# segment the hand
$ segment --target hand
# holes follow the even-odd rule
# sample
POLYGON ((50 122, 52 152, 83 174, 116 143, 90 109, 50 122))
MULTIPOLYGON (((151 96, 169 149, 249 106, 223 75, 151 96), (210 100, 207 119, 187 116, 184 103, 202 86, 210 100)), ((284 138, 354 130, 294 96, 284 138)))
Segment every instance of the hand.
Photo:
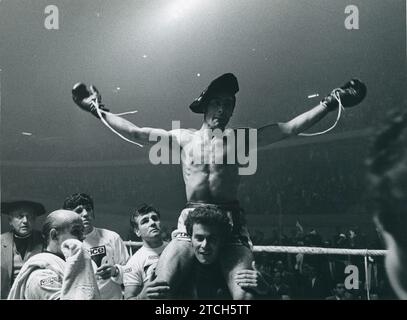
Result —
POLYGON ((102 279, 107 279, 111 277, 117 276, 118 272, 119 272, 116 266, 114 265, 110 265, 106 264, 101 266, 96 270, 95 276, 99 277, 102 279))
POLYGON ((164 299, 168 298, 168 296, 170 288, 167 282, 165 281, 160 281, 154 280, 154 276, 155 278, 154 271, 145 283, 143 288, 139 295, 138 294, 138 299, 142 300, 147 299, 164 299))
POLYGON ((325 104, 328 109, 328 111, 332 111, 338 108, 339 104, 335 96, 339 97, 344 108, 347 108, 355 106, 363 101, 366 96, 367 90, 366 85, 358 79, 352 79, 346 83, 341 87, 337 89, 333 90, 333 92, 323 99, 321 103, 325 104))
POLYGON ((61 250, 66 259, 70 258, 72 256, 76 255, 82 248, 82 242, 78 241, 80 240, 72 239, 68 239, 64 241, 61 246, 61 250))
POLYGON ((96 103, 98 103, 101 110, 106 111, 110 111, 101 104, 101 96, 97 88, 91 85, 89 91, 84 83, 78 83, 74 85, 72 91, 72 97, 75 103, 83 110, 89 112, 96 117, 99 118, 96 108, 96 103))
POLYGON ((269 285, 262 275, 257 269, 254 260, 252 263, 253 270, 247 269, 238 271, 235 276, 235 281, 241 288, 254 290, 257 294, 262 295, 266 295, 269 290, 269 285))

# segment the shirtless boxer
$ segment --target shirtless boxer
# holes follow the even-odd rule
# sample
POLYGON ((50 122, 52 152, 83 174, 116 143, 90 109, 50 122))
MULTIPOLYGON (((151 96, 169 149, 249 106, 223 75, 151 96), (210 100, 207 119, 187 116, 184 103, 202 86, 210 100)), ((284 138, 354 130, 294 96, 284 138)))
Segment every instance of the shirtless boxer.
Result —
MULTIPOLYGON (((233 229, 229 244, 222 253, 221 265, 230 290, 234 299, 251 299, 252 295, 236 284, 234 276, 238 270, 251 269, 253 257, 250 247, 250 240, 245 223, 242 218, 242 211, 237 200, 237 194, 240 178, 238 172, 239 164, 222 163, 207 163, 188 156, 192 150, 203 148, 202 157, 211 159, 215 157, 213 146, 225 143, 222 136, 213 135, 213 130, 217 129, 222 131, 226 137, 235 134, 236 130, 225 128, 233 113, 236 101, 235 95, 239 90, 238 81, 233 74, 227 73, 214 80, 190 106, 191 111, 204 114, 203 124, 199 130, 178 129, 167 131, 163 129, 138 126, 112 113, 101 105, 98 114, 96 106, 100 101, 100 96, 95 87, 91 86, 89 91, 83 83, 76 84, 72 91, 74 101, 82 109, 100 119, 99 113, 110 126, 128 139, 145 144, 154 144, 156 140, 150 137, 163 137, 179 145, 184 155, 181 160, 187 200, 187 206, 181 213, 178 222, 178 228, 174 234, 174 238, 162 253, 156 270, 157 280, 168 282, 172 292, 176 292, 186 271, 190 269, 193 253, 185 228, 184 221, 189 212, 200 206, 212 206, 224 212, 230 219, 233 229)), ((324 98, 317 106, 287 122, 281 122, 265 126, 257 130, 257 146, 264 146, 298 134, 308 129, 329 113, 337 109, 340 101, 344 107, 351 107, 361 102, 366 94, 366 86, 358 80, 353 79, 324 98)), ((223 157, 241 147, 240 145, 232 146, 228 143, 223 150, 223 157)))

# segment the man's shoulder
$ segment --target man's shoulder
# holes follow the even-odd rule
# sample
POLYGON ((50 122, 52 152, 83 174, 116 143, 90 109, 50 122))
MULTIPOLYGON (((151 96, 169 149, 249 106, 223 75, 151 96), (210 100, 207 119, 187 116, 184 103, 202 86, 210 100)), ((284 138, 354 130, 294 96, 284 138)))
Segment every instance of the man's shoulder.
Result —
POLYGON ((36 269, 28 276, 26 284, 26 295, 28 299, 55 299, 59 297, 59 293, 62 285, 62 277, 52 270, 48 269, 36 269))
POLYGON ((252 130, 256 130, 256 129, 249 127, 235 127, 237 128, 232 128, 232 130, 237 131, 245 131, 252 130))
POLYGON ((102 228, 96 228, 95 226, 95 229, 97 233, 100 237, 106 237, 110 238, 114 240, 118 240, 122 241, 122 240, 120 236, 117 232, 110 230, 102 228))
POLYGON ((250 135, 251 136, 253 132, 257 132, 257 129, 249 127, 235 127, 237 128, 232 128, 231 130, 235 136, 243 137, 247 139, 250 135))
MULTIPOLYGON (((13 232, 9 231, 7 232, 5 232, 0 235, 1 243, 7 243, 12 241, 13 239, 13 232)), ((42 235, 40 231, 34 229, 32 232, 32 238, 34 242, 38 242, 42 243, 42 235)))
POLYGON ((24 264, 36 266, 45 264, 43 263, 47 262, 51 264, 60 263, 65 263, 65 261, 60 257, 55 254, 51 253, 52 252, 43 251, 31 256, 24 264))
POLYGON ((60 276, 54 271, 50 269, 39 268, 34 270, 30 273, 29 278, 34 279, 40 284, 47 282, 47 280, 60 280, 60 276))
POLYGON ((187 143, 189 143, 194 136, 198 131, 199 130, 193 129, 188 129, 181 128, 177 129, 174 129, 170 131, 171 136, 182 146, 187 143))
POLYGON ((130 258, 127 263, 127 265, 131 264, 135 264, 139 263, 143 261, 147 258, 147 252, 145 247, 143 246, 135 252, 130 258))
POLYGON ((5 232, 0 235, 1 241, 1 243, 6 243, 12 241, 13 236, 12 232, 5 232))

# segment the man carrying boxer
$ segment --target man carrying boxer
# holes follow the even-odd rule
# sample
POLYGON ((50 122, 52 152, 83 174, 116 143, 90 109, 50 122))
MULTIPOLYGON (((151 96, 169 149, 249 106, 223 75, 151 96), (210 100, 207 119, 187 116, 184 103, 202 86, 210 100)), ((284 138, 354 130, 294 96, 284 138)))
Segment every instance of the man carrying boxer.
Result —
MULTIPOLYGON (((158 279, 167 282, 174 293, 178 289, 183 273, 190 268, 193 254, 184 221, 190 212, 200 206, 216 208, 228 216, 233 227, 228 246, 225 246, 221 255, 221 264, 226 281, 234 299, 250 299, 253 295, 244 290, 236 283, 234 276, 238 271, 251 268, 253 257, 250 247, 251 243, 237 198, 237 194, 240 178, 238 172, 239 164, 208 162, 190 156, 196 150, 203 150, 200 158, 211 159, 219 158, 216 146, 225 145, 224 140, 235 135, 236 130, 226 128, 235 108, 236 99, 235 95, 239 90, 238 81, 233 74, 227 73, 214 80, 190 106, 191 111, 205 115, 200 130, 177 129, 169 131, 155 128, 137 126, 119 116, 114 115, 102 106, 100 110, 104 120, 114 129, 129 139, 151 145, 157 136, 166 138, 181 148, 184 155, 181 159, 187 199, 187 206, 181 213, 178 222, 178 230, 173 234, 175 237, 162 253, 156 271, 158 279), (222 131, 223 135, 213 135, 214 130, 222 131)), ((338 109, 340 100, 344 108, 355 106, 362 101, 366 94, 366 86, 358 80, 351 80, 342 87, 335 90, 322 100, 320 104, 287 122, 281 122, 265 126, 257 130, 257 146, 264 146, 298 134, 313 126, 330 112, 338 109)), ((92 85, 89 92, 84 84, 76 84, 72 90, 74 102, 81 108, 99 118, 99 114, 96 106, 100 101, 100 95, 92 85)), ((246 134, 244 144, 228 144, 222 150, 220 157, 226 159, 228 154, 240 151, 249 144, 249 138, 246 134)))

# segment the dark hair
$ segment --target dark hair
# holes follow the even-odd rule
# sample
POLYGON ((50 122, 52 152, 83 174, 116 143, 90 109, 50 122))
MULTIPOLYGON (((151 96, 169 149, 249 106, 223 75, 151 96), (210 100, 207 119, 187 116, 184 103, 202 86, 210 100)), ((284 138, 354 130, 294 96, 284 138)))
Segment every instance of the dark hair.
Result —
POLYGON ((86 206, 90 206, 92 210, 94 209, 94 205, 93 200, 88 194, 82 193, 75 193, 65 199, 63 205, 63 209, 65 209, 72 210, 81 205, 86 206))
POLYGON ((138 228, 137 217, 145 215, 151 212, 153 212, 157 213, 157 214, 160 219, 160 213, 158 209, 151 205, 150 205, 143 203, 141 205, 140 204, 136 210, 131 213, 130 220, 130 225, 134 228, 138 228))
POLYGON ((185 221, 186 230, 188 235, 192 237, 193 224, 201 224, 207 226, 217 226, 223 238, 228 237, 231 231, 231 225, 228 218, 226 214, 219 210, 214 208, 202 207, 198 207, 189 213, 185 221))
POLYGON ((373 212, 386 231, 390 233, 401 246, 407 248, 407 214, 406 210, 407 206, 407 110, 393 114, 390 120, 379 133, 372 144, 370 155, 366 163, 369 169, 368 173, 369 187, 373 205, 373 212))

